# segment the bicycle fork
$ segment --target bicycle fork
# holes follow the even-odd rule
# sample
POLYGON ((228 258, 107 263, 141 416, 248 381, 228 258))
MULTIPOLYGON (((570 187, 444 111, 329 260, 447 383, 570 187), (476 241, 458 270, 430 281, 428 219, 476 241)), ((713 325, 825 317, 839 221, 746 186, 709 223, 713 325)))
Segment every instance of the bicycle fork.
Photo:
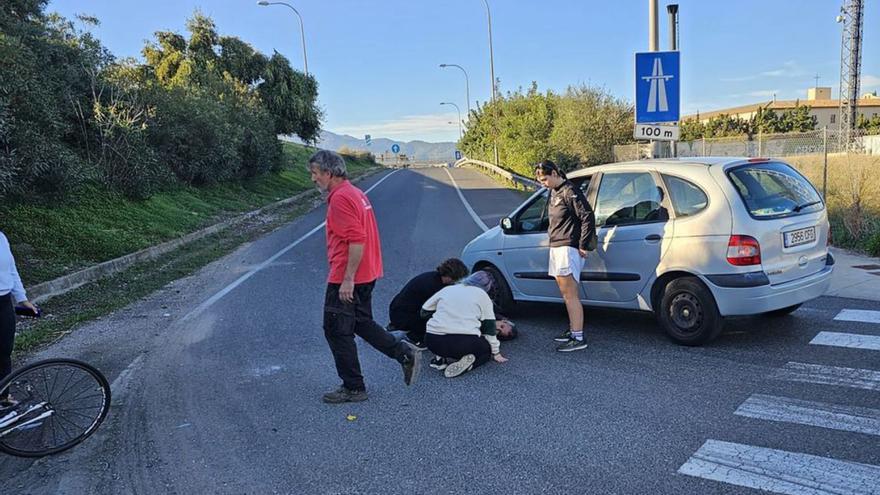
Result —
POLYGON ((47 402, 41 402, 30 407, 20 415, 17 411, 13 411, 0 419, 0 438, 14 431, 20 430, 32 424, 40 422, 53 414, 54 410, 46 408, 47 402), (40 409, 45 409, 45 411, 30 419, 26 420, 21 419, 40 409))

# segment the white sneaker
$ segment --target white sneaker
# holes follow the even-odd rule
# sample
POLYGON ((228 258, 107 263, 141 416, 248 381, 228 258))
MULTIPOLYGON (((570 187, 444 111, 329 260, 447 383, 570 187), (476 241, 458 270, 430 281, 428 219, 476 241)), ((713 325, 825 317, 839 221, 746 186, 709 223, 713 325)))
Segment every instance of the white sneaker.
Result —
POLYGON ((454 378, 472 369, 476 359, 473 354, 467 354, 459 360, 452 363, 447 366, 444 371, 444 376, 447 378, 454 378))

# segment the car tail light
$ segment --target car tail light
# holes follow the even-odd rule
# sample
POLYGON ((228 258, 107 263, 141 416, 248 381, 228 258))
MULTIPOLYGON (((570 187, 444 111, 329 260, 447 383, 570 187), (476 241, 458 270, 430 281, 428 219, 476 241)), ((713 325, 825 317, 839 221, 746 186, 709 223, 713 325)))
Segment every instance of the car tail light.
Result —
POLYGON ((727 260, 731 265, 740 266, 761 265, 760 245, 757 240, 751 236, 741 235, 731 235, 728 245, 727 260))

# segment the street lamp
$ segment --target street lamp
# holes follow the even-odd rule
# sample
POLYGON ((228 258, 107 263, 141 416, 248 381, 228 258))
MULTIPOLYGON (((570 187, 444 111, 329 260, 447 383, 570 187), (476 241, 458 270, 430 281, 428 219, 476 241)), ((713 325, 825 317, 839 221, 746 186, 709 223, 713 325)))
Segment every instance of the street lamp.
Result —
POLYGON ((497 111, 495 103, 496 97, 496 83, 494 73, 494 61, 491 24, 491 14, 488 2, 487 0, 483 0, 487 13, 488 37, 489 41, 490 63, 491 90, 493 109, 493 137, 494 163, 497 167, 499 163, 497 141, 497 111))
POLYGON ((455 64, 440 64, 439 67, 442 68, 451 67, 455 67, 461 70, 464 74, 466 82, 466 100, 468 113, 467 114, 469 118, 471 109, 470 107, 469 86, 469 77, 467 73, 464 68, 459 65, 455 64))
POLYGON ((299 20, 301 29, 301 34, 303 54, 305 75, 308 76, 308 66, 306 52, 306 45, 304 33, 304 29, 302 17, 298 11, 294 7, 289 4, 285 2, 271 2, 264 0, 258 1, 258 5, 262 6, 277 5, 283 5, 291 9, 295 13, 299 20))
POLYGON ((457 109, 458 113, 458 124, 459 128, 460 140, 461 140, 463 136, 462 132, 460 110, 457 104, 450 102, 441 102, 440 105, 451 105, 455 107, 457 109))

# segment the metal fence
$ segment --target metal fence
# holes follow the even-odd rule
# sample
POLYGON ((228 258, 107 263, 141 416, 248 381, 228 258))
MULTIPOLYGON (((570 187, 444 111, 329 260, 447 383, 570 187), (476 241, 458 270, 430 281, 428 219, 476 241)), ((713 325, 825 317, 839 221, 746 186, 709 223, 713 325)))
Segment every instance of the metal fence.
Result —
MULTIPOLYGON (((771 135, 757 134, 750 139, 746 136, 718 138, 704 138, 692 141, 681 141, 677 143, 675 156, 684 157, 718 156, 773 157, 781 157, 807 155, 834 154, 848 151, 853 153, 880 156, 880 135, 870 135, 863 131, 856 131, 854 141, 847 147, 841 140, 840 131, 823 129, 802 133, 773 134, 771 135)), ((672 156, 668 146, 653 146, 649 143, 634 144, 613 146, 614 162, 628 161, 651 158, 652 156, 660 158, 672 156)))

